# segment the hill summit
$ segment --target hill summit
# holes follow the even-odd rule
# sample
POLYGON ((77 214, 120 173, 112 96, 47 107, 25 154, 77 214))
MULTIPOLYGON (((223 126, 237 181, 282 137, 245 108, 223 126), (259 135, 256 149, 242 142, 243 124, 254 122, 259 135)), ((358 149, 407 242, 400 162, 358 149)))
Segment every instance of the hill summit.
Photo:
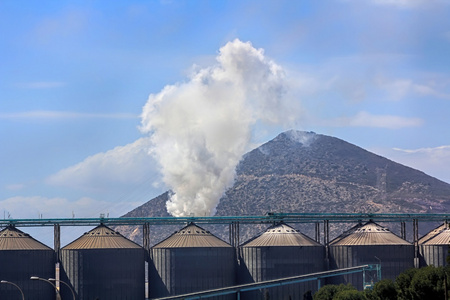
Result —
MULTIPOLYGON (((334 212, 357 213, 441 213, 448 212, 450 207, 450 184, 443 182, 420 171, 397 163, 342 140, 334 137, 308 132, 292 130, 279 134, 276 138, 245 154, 238 166, 236 179, 233 186, 227 190, 217 207, 217 215, 263 215, 269 212, 299 213, 304 212, 329 213, 334 212)), ((165 208, 168 192, 149 201, 143 205, 128 213, 123 217, 159 217, 168 216, 165 208)), ((140 228, 122 228, 118 229, 139 243, 143 240, 140 228)), ((243 228, 241 234, 241 243, 256 234, 255 229, 243 228)), ((154 232, 152 243, 162 239, 167 236, 158 236, 165 233, 165 230, 154 232)), ((345 229, 335 225, 331 232, 337 235, 345 229)), ((216 235, 227 240, 228 232, 217 232, 216 235)), ((313 237, 312 228, 302 228, 303 232, 313 237)), ((421 233, 432 228, 435 224, 421 228, 421 233)))

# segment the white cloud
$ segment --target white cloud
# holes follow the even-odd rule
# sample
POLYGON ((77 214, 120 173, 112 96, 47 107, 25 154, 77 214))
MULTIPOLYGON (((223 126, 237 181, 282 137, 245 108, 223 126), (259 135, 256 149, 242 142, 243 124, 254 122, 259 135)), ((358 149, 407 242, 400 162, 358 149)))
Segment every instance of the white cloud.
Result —
POLYGON ((26 197, 20 196, 16 196, 4 200, 0 200, 0 209, 5 212, 6 218, 16 219, 41 218, 67 218, 72 217, 72 213, 74 213, 76 217, 98 217, 98 211, 104 211, 107 206, 108 208, 108 203, 104 201, 100 201, 85 197, 74 201, 70 201, 65 198, 56 197, 52 198, 37 196, 26 197))
POLYGON ((441 92, 437 90, 433 87, 428 85, 415 84, 413 87, 414 91, 418 93, 419 94, 426 96, 432 96, 438 98, 449 100, 450 100, 450 93, 441 92))
POLYGON ((432 148, 430 148, 408 149, 394 148, 394 150, 412 154, 417 153, 424 153, 436 158, 439 159, 443 157, 450 157, 450 146, 448 145, 443 145, 445 146, 441 146, 432 148))
POLYGON ((395 161, 422 171, 431 176, 435 177, 448 183, 450 183, 450 175, 448 171, 448 167, 450 164, 450 145, 442 145, 444 146, 426 148, 412 149, 402 149, 398 148, 388 149, 378 149, 373 151, 395 161))
POLYGON ((90 118, 113 119, 125 119, 138 118, 138 116, 133 114, 125 113, 82 113, 66 111, 27 111, 23 112, 0 113, 0 119, 18 120, 25 119, 44 119, 48 120, 65 119, 83 119, 90 118))
MULTIPOLYGON (((3 214, 2 218, 9 219, 32 219, 73 218, 97 218, 102 214, 111 217, 119 217, 142 203, 137 203, 126 201, 112 205, 106 201, 98 200, 87 197, 82 197, 74 201, 70 201, 66 198, 60 197, 55 197, 31 196, 27 197, 21 196, 18 196, 0 200, 0 209, 3 214)), ((22 230, 50 247, 53 247, 53 226, 44 226, 42 227, 31 227, 22 230)), ((65 245, 79 237, 86 231, 91 229, 91 227, 81 226, 63 226, 61 229, 61 246, 65 245)))
POLYGON ((20 183, 16 183, 18 184, 10 184, 5 186, 5 189, 13 191, 21 190, 21 189, 25 188, 25 185, 20 183))
POLYGON ((372 0, 372 3, 379 5, 383 5, 401 7, 406 7, 404 8, 413 7, 419 5, 426 2, 423 0, 372 0))
MULTIPOLYGON (((104 194, 113 194, 116 198, 119 197, 124 197, 123 192, 134 193, 139 190, 143 193, 152 190, 162 191, 156 187, 158 180, 158 173, 154 159, 149 154, 149 138, 142 138, 132 143, 124 146, 120 146, 106 152, 97 154, 89 157, 83 161, 60 171, 47 178, 46 183, 51 185, 72 188, 87 192, 98 192, 104 194)), ((148 195, 142 195, 149 199, 157 195, 152 194, 148 195)))
POLYGON ((62 87, 66 85, 67 84, 63 82, 49 81, 39 81, 37 82, 28 82, 20 83, 16 84, 17 87, 25 89, 44 89, 57 88, 62 87))
POLYGON ((401 100, 409 96, 430 96, 442 99, 450 100, 450 93, 440 91, 445 88, 448 80, 444 80, 437 78, 424 83, 419 83, 415 82, 411 79, 388 79, 379 77, 375 79, 375 81, 378 87, 384 90, 388 93, 389 98, 393 100, 401 100))
POLYGON ((89 20, 89 13, 85 11, 73 9, 71 10, 64 10, 58 14, 52 16, 41 20, 41 21, 35 28, 33 34, 36 39, 40 42, 49 44, 53 42, 57 39, 61 43, 61 39, 79 34, 83 32, 87 27, 89 20))
POLYGON ((389 6, 393 6, 395 7, 408 9, 409 8, 417 8, 426 5, 446 4, 450 4, 448 0, 372 0, 369 2, 371 2, 376 5, 389 6))
POLYGON ((364 111, 362 111, 351 117, 347 117, 337 118, 333 120, 329 121, 325 121, 326 125, 337 127, 343 127, 347 126, 352 127, 370 127, 375 128, 398 129, 408 127, 418 127, 423 124, 423 120, 419 118, 407 118, 399 116, 389 115, 374 115, 364 111))

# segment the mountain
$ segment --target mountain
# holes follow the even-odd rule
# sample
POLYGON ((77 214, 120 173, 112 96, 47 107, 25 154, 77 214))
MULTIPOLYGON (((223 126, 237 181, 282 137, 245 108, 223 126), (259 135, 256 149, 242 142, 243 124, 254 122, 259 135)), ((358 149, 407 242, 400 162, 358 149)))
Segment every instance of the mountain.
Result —
MULTIPOLYGON (((244 155, 236 170, 237 174, 234 185, 223 196, 218 206, 216 215, 263 215, 269 212, 319 212, 328 213, 335 212, 358 213, 447 213, 450 207, 450 185, 419 171, 392 161, 337 138, 316 133, 291 130, 280 134, 277 137, 244 155)), ((169 194, 164 193, 123 216, 124 217, 156 217, 169 216, 164 208, 169 194)), ((157 243, 178 228, 173 226, 151 226, 151 244, 157 243)), ((241 242, 245 241, 268 226, 241 225, 241 242)), ((116 229, 137 242, 142 243, 141 228, 122 226, 116 229)), ((209 230, 223 239, 228 240, 228 228, 216 225, 209 230)), ((337 224, 330 229, 331 237, 336 236, 352 224, 337 224)), ((313 224, 297 225, 300 230, 311 237, 315 236, 313 224)), ((420 225, 420 233, 424 233, 433 228, 436 224, 420 225)), ((399 228, 398 224, 389 224, 388 227, 395 232, 399 228)))

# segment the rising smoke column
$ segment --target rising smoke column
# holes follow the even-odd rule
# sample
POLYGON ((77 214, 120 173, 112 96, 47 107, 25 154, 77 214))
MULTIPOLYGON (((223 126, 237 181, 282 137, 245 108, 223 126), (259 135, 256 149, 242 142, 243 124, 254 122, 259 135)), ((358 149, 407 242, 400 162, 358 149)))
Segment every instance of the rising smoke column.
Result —
POLYGON ((214 215, 219 200, 227 188, 233 184, 236 167, 242 156, 248 149, 251 139, 251 133, 256 123, 273 123, 278 124, 293 120, 295 112, 289 106, 285 96, 287 85, 282 68, 264 56, 264 51, 253 47, 251 43, 245 43, 237 39, 220 48, 216 65, 196 71, 187 82, 167 86, 159 93, 150 95, 142 111, 141 131, 151 134, 152 146, 150 151, 160 164, 164 182, 170 187, 173 193, 166 205, 169 213, 174 216, 184 216, 192 214, 197 216, 214 215))

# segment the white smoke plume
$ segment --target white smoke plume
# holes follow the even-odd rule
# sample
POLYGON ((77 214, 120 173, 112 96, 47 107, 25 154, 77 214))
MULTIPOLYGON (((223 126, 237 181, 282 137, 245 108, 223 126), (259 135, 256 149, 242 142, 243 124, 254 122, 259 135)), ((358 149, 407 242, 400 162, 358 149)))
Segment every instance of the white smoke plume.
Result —
POLYGON ((279 124, 289 122, 295 119, 295 111, 290 107, 286 95, 287 83, 283 69, 265 56, 263 49, 255 49, 250 42, 243 42, 237 39, 222 47, 219 52, 216 65, 198 70, 185 82, 167 86, 159 93, 150 95, 142 113, 141 131, 151 134, 152 144, 151 152, 160 163, 164 182, 172 189, 173 193, 167 204, 167 211, 174 216, 184 216, 192 214, 197 216, 214 215, 219 201, 225 190, 233 184, 236 167, 242 156, 248 150, 251 140, 252 131, 256 124, 272 123, 279 124))

